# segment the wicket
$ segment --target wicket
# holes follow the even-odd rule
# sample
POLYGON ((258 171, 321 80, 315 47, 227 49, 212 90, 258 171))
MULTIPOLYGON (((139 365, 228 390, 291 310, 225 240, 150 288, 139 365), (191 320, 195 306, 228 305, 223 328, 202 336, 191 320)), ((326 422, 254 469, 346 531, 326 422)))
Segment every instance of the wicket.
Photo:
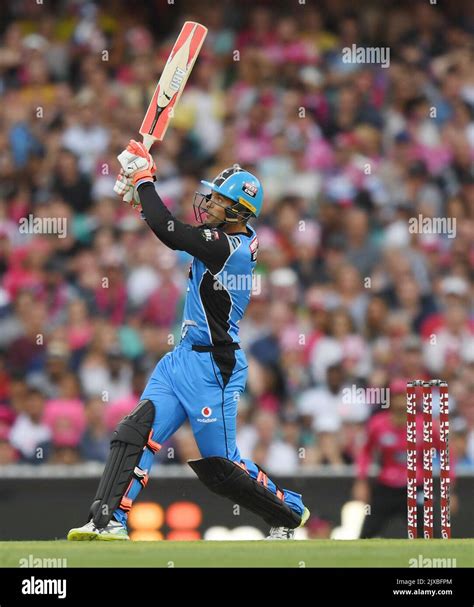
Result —
POLYGON ((408 539, 417 539, 417 431, 416 424, 417 414, 416 391, 417 386, 422 386, 422 412, 423 428, 422 441, 423 463, 423 534, 425 539, 433 539, 433 521, 434 517, 433 498, 433 473, 432 469, 433 451, 433 417, 432 405, 433 387, 439 387, 440 409, 439 418, 440 495, 441 533, 443 539, 449 539, 451 535, 450 508, 450 477, 449 454, 449 417, 448 384, 442 380, 425 381, 421 380, 415 380, 407 383, 407 509, 408 539))

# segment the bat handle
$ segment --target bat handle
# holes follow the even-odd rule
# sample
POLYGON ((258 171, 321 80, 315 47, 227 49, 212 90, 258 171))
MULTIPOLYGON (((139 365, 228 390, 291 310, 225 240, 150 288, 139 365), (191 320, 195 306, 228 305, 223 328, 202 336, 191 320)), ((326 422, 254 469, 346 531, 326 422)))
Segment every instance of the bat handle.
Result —
POLYGON ((150 150, 155 140, 153 137, 147 134, 144 134, 143 137, 143 142, 148 151, 150 150))

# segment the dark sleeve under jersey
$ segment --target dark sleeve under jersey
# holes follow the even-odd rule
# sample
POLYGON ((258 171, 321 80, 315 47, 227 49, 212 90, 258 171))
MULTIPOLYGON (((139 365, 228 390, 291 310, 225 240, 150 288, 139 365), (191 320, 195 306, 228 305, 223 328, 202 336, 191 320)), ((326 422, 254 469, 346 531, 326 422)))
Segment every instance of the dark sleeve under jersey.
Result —
POLYGON ((174 217, 166 207, 151 182, 146 182, 138 186, 138 190, 144 218, 157 237, 171 249, 185 251, 199 259, 215 274, 222 268, 230 253, 230 246, 227 236, 223 231, 216 228, 195 227, 185 224, 174 217))

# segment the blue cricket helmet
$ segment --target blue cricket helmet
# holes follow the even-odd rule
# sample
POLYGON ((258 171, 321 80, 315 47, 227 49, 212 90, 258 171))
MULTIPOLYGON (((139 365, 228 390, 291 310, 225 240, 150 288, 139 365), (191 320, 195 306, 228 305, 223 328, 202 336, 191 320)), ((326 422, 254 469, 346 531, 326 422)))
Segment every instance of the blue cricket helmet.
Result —
POLYGON ((212 190, 234 201, 237 205, 232 206, 237 210, 240 207, 242 211, 250 211, 250 216, 259 217, 263 202, 263 188, 259 179, 238 165, 223 170, 212 182, 201 180, 201 183, 207 186, 212 190))

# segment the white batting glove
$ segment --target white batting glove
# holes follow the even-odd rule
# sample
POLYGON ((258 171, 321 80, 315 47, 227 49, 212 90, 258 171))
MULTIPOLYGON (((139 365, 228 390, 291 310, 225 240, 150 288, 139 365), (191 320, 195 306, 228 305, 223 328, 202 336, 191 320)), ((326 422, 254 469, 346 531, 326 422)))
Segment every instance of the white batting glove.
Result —
POLYGON ((156 166, 152 157, 143 143, 138 142, 131 139, 125 150, 117 157, 121 165, 123 172, 126 176, 131 178, 134 187, 140 180, 153 180, 153 176, 156 171, 156 166))
POLYGON ((125 203, 130 204, 134 208, 140 207, 140 201, 137 193, 132 183, 132 179, 124 174, 123 169, 119 173, 113 189, 115 193, 119 195, 125 203))

